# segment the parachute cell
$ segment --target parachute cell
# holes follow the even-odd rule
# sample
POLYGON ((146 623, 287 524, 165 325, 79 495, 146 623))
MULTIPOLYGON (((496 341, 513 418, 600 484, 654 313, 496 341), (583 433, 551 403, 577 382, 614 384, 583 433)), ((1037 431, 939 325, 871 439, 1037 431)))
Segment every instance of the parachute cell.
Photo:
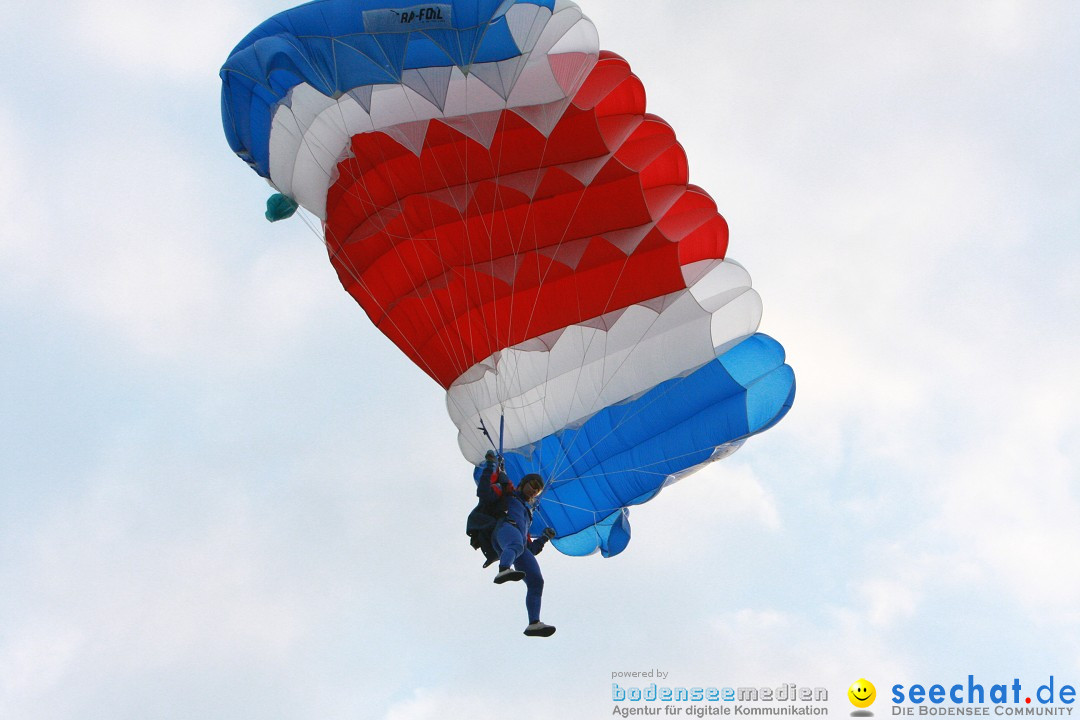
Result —
POLYGON ((447 404, 464 458, 479 464, 492 441, 480 428, 506 427, 502 440, 512 477, 536 471, 550 481, 537 515, 557 532, 555 546, 567 554, 619 553, 629 541, 628 506, 650 500, 666 485, 729 453, 780 419, 792 404, 795 378, 777 341, 757 333, 762 304, 744 267, 726 257, 729 229, 707 192, 689 183, 689 162, 670 125, 646 111, 645 89, 622 57, 600 49, 596 29, 576 5, 565 0, 467 0, 419 5, 389 0, 319 0, 270 18, 239 44, 222 69, 224 124, 232 148, 276 188, 322 220, 329 257, 343 285, 387 337, 447 391, 447 404))

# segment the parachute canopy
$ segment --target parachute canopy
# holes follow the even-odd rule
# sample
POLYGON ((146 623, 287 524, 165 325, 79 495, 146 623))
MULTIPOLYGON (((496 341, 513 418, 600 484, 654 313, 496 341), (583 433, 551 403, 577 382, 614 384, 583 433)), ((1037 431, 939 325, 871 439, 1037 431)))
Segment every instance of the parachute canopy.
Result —
POLYGON ((535 522, 556 528, 555 546, 567 555, 618 554, 629 542, 628 506, 652 499, 664 486, 727 454, 783 417, 794 399, 794 375, 778 342, 757 332, 762 306, 744 267, 727 258, 728 228, 708 193, 690 183, 687 156, 668 123, 646 112, 645 89, 622 57, 600 49, 596 29, 576 5, 566 0, 459 0, 421 5, 390 0, 319 0, 279 14, 262 24, 237 46, 222 69, 224 130, 234 151, 277 189, 322 220, 330 260, 342 283, 381 331, 444 389, 463 456, 476 465, 498 440, 505 448, 511 478, 538 471, 548 482, 535 522), (484 435, 503 424, 501 439, 484 435))

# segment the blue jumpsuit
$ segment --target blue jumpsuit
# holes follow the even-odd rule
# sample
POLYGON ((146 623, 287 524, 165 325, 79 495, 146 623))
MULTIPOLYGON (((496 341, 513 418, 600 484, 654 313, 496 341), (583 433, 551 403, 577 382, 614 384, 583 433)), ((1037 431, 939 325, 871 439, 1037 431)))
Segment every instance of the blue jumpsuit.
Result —
POLYGON ((532 510, 519 491, 514 491, 506 500, 506 515, 498 521, 493 536, 494 549, 500 554, 499 563, 500 569, 512 566, 517 570, 525 572, 526 597, 525 601, 530 624, 539 621, 541 603, 544 581, 535 554, 539 552, 546 543, 546 539, 542 538, 530 541, 528 532, 532 517, 532 510))

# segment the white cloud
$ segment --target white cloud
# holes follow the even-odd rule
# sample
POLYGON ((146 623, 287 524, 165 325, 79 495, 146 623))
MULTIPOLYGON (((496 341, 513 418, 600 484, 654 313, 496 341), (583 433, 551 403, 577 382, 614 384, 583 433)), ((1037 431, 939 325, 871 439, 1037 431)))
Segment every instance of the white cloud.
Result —
POLYGON ((950 479, 940 490, 941 507, 937 522, 938 530, 952 539, 958 555, 989 570, 991 584, 1005 589, 1019 599, 1040 622, 1079 625, 1080 579, 1065 569, 1080 544, 1080 528, 1074 520, 1080 513, 1075 480, 1077 472, 1075 452, 1071 457, 1066 450, 1079 425, 1071 399, 1060 394, 1061 384, 1071 382, 1071 371, 1041 377, 993 400, 1003 402, 1000 408, 987 408, 989 422, 983 426, 986 434, 951 457, 944 469, 950 479))
POLYGON ((0 649, 0 708, 5 708, 5 714, 13 718, 29 718, 35 715, 36 699, 46 697, 62 688, 67 673, 81 650, 81 633, 76 629, 59 626, 47 618, 25 624, 16 631, 4 637, 0 649))
POLYGON ((682 507, 675 513, 681 523, 698 521, 703 524, 710 520, 728 523, 755 525, 766 531, 780 530, 781 522, 775 498, 757 476, 751 464, 726 463, 722 462, 712 464, 663 492, 682 507), (681 493, 684 485, 689 485, 686 490, 689 497, 672 498, 675 493, 681 493))
POLYGON ((713 676, 735 684, 759 685, 795 682, 803 686, 824 686, 829 692, 830 706, 849 707, 842 690, 860 676, 870 678, 903 677, 909 673, 914 661, 886 638, 868 629, 861 616, 848 610, 835 609, 823 615, 765 609, 746 608, 714 616, 708 629, 708 643, 715 647, 733 649, 737 651, 714 656, 712 664, 713 676))
MULTIPOLYGON (((457 694, 441 690, 432 690, 420 688, 410 698, 392 706, 384 716, 384 720, 442 720, 446 718, 491 717, 499 717, 507 711, 507 700, 491 696, 487 697, 476 696, 470 693, 457 694)), ((526 717, 534 716, 527 711, 521 716, 520 707, 515 707, 515 715, 526 717)), ((499 673, 493 672, 490 677, 496 677, 499 673)))
POLYGON ((235 4, 226 5, 205 0, 192 0, 182 4, 129 1, 114 2, 94 1, 73 5, 64 17, 70 37, 91 54, 87 56, 134 75, 153 78, 163 75, 171 79, 196 81, 217 70, 224 61, 229 51, 258 21, 261 16, 249 14, 235 4))
MULTIPOLYGON (((755 473, 752 464, 729 458, 708 466, 663 490, 658 497, 644 505, 631 508, 632 541, 626 552, 647 559, 649 563, 665 564, 671 557, 681 555, 689 548, 716 550, 724 545, 725 540, 743 535, 772 535, 781 530, 782 517, 773 494, 755 473)), ((747 453, 752 440, 739 453, 747 453)))
POLYGON ((888 625, 899 619, 911 617, 916 611, 918 600, 918 594, 906 581, 889 578, 882 578, 863 583, 861 591, 865 598, 869 607, 868 618, 872 625, 888 625))
POLYGON ((943 592, 983 586, 987 579, 978 564, 952 554, 942 547, 941 539, 933 529, 921 523, 910 529, 907 535, 891 538, 891 542, 883 543, 876 539, 870 542, 853 561, 852 598, 850 611, 867 631, 884 635, 894 632, 902 632, 905 628, 923 621, 937 610, 926 605, 943 592))
MULTIPOLYGON (((225 677, 297 677, 298 660, 329 618, 337 618, 361 579, 340 575, 336 556, 329 562, 306 547, 289 546, 295 529, 278 509, 266 510, 237 480, 206 466, 198 479, 187 475, 193 464, 180 468, 161 462, 151 476, 145 468, 126 467, 127 460, 101 469, 72 485, 46 518, 21 518, 5 540, 19 550, 2 570, 6 587, 18 586, 21 603, 4 603, 5 616, 0 641, 0 712, 11 718, 83 717, 92 707, 109 716, 128 716, 126 708, 147 687, 170 687, 156 703, 166 703, 175 690, 188 694, 169 714, 193 707, 225 677)), ((239 694, 252 703, 250 683, 241 680, 234 694, 216 700, 224 717, 239 694)), ((281 706, 298 689, 282 686, 269 690, 269 703, 281 706)))
POLYGON ((0 234, 0 270, 5 280, 0 289, 0 293, 7 294, 16 292, 26 284, 25 275, 40 273, 45 264, 40 252, 40 244, 42 239, 41 220, 46 216, 39 197, 24 184, 30 170, 30 162, 26 148, 26 137, 8 110, 0 107, 0 167, 3 171, 0 175, 0 211, 5 219, 5 229, 0 234))
MULTIPOLYGON (((57 626, 78 634, 79 658, 83 671, 105 662, 116 671, 130 671, 138 667, 155 667, 179 660, 216 662, 215 653, 237 651, 266 659, 279 657, 297 639, 298 621, 288 598, 278 595, 277 588, 260 587, 274 561, 266 553, 266 541, 241 497, 214 496, 217 507, 205 509, 206 518, 173 516, 151 492, 162 489, 154 482, 98 477, 89 492, 33 532, 24 545, 33 561, 28 579, 39 594, 37 609, 27 609, 31 617, 62 611, 53 616, 57 626), (140 525, 150 522, 181 526, 177 535, 147 531, 140 525)), ((176 507, 173 511, 190 512, 188 508, 176 507)), ((174 478, 180 488, 185 480, 174 478)))
POLYGON ((254 208, 239 209, 242 194, 231 198, 218 183, 208 183, 201 163, 205 150, 181 134, 174 136, 157 133, 156 120, 133 128, 117 127, 74 148, 61 164, 50 153, 38 159, 30 183, 24 181, 30 165, 13 150, 5 152, 12 166, 26 168, 11 196, 10 231, 0 249, 9 259, 7 291, 23 297, 40 312, 58 308, 92 330, 99 352, 110 349, 173 364, 197 362, 244 368, 273 360, 287 349, 302 349, 317 330, 328 307, 347 306, 319 238, 296 220, 288 227, 269 226, 254 208), (45 209, 40 198, 42 187, 48 187, 52 207, 45 209))

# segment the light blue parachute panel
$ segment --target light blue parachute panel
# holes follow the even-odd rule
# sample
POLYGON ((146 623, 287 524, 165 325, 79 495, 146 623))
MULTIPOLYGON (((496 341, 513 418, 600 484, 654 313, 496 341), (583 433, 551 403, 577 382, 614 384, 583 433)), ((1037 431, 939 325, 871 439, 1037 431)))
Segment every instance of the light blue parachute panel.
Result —
POLYGON ((709 461, 717 450, 771 427, 789 411, 795 394, 795 375, 786 362, 783 347, 770 337, 759 332, 687 376, 663 382, 637 398, 605 408, 574 429, 564 429, 527 448, 513 449, 506 454, 507 473, 516 480, 529 473, 539 473, 548 483, 532 526, 536 536, 548 525, 556 530, 555 547, 565 554, 579 556, 598 551, 609 557, 624 549, 630 538, 627 506, 643 503, 655 496, 672 477, 709 461))
POLYGON ((414 0, 318 0, 283 12, 262 23, 235 47, 221 70, 223 124, 231 148, 263 177, 270 177, 269 138, 274 109, 298 86, 306 83, 328 97, 337 97, 358 87, 403 83, 403 72, 412 69, 458 66, 464 70, 476 63, 497 62, 521 55, 504 16, 516 4, 533 5, 553 10, 556 0, 448 0, 419 4, 414 0))

